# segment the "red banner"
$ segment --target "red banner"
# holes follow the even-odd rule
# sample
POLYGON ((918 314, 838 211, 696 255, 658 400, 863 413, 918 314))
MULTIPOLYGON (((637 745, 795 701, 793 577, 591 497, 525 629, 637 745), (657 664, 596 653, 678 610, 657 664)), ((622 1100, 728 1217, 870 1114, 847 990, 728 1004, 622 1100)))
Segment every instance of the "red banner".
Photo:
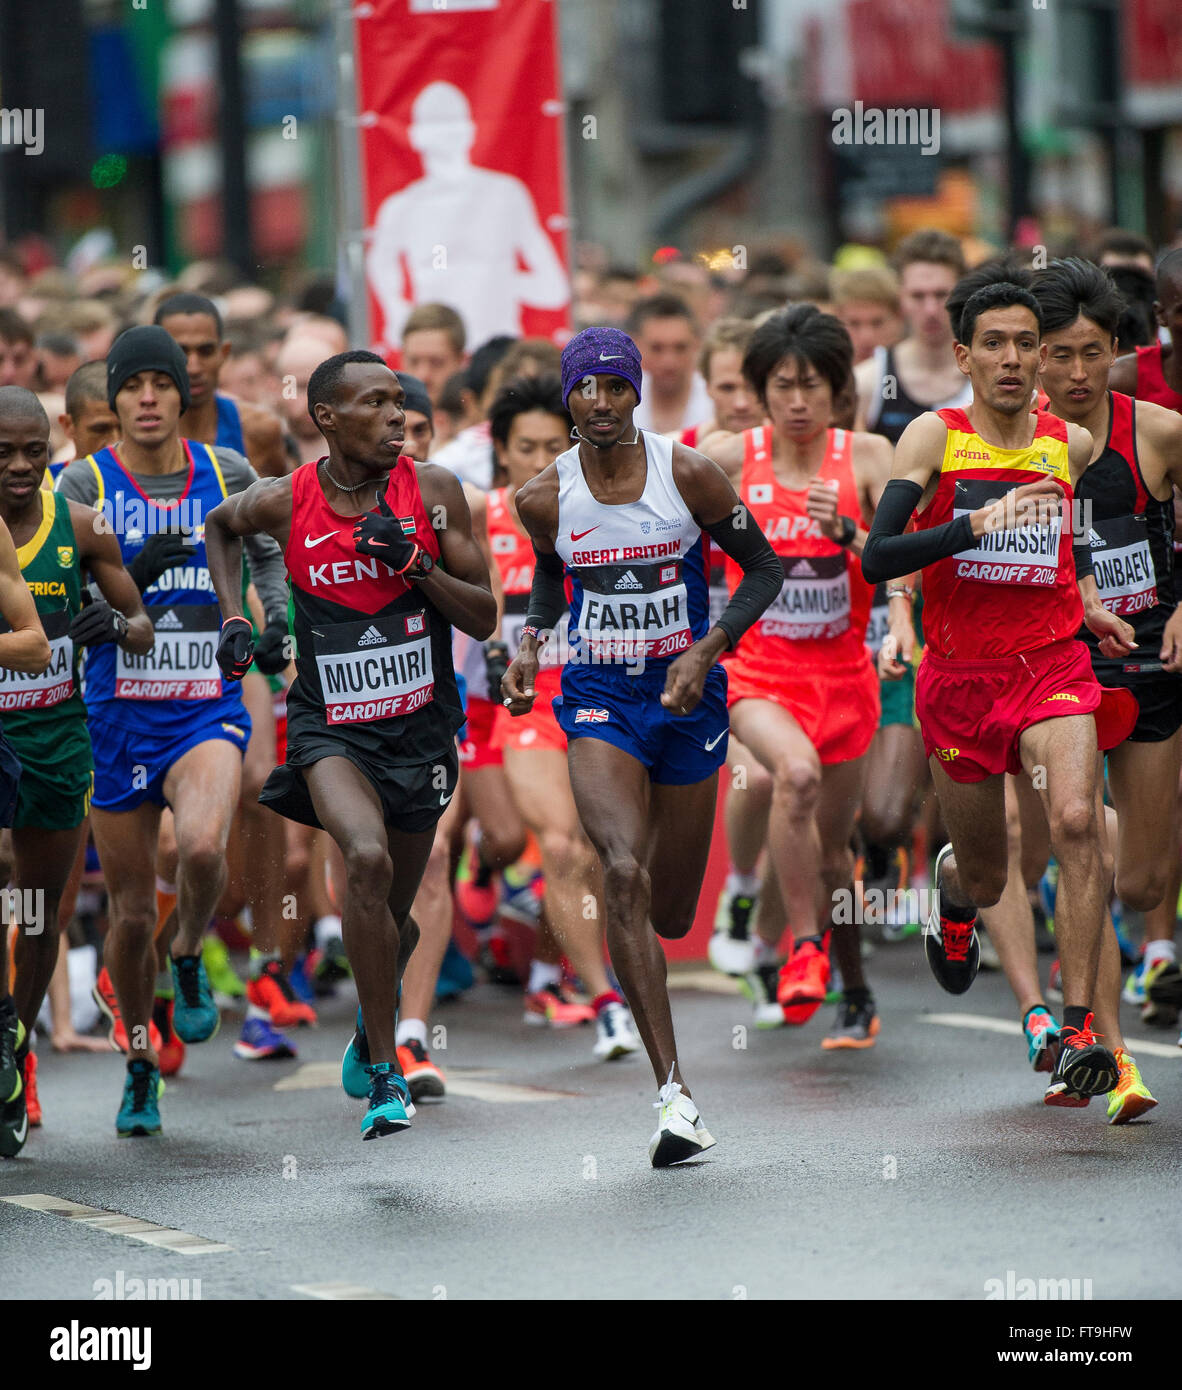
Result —
POLYGON ((354 7, 358 95, 372 338, 379 347, 398 345, 406 316, 417 303, 442 302, 455 308, 465 320, 470 350, 496 334, 565 338, 569 301, 565 162, 554 0, 369 0, 354 7))

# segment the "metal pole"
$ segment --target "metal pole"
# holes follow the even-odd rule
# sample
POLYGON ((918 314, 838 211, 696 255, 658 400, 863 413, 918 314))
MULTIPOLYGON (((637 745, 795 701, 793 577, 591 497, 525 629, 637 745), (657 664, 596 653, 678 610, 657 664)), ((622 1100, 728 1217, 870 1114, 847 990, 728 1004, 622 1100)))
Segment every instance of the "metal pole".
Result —
POLYGON ((220 96, 219 127, 222 168, 223 255, 248 276, 253 276, 255 269, 250 237, 249 200, 246 173, 246 146, 247 136, 240 47, 240 31, 237 0, 216 0, 215 18, 220 96))
POLYGON ((365 267, 364 200, 358 101, 355 65, 355 19, 352 0, 334 0, 333 12, 337 65, 337 143, 338 271, 347 305, 348 331, 353 346, 370 346, 369 295, 365 267))
POLYGON ((1021 93, 1019 64, 1023 30, 1017 8, 1022 0, 1008 0, 1008 24, 997 36, 1003 67, 1003 108, 1006 131, 1006 154, 1008 193, 1008 236, 1012 243, 1018 222, 1028 215, 1030 209, 1029 166, 1021 129, 1021 93))

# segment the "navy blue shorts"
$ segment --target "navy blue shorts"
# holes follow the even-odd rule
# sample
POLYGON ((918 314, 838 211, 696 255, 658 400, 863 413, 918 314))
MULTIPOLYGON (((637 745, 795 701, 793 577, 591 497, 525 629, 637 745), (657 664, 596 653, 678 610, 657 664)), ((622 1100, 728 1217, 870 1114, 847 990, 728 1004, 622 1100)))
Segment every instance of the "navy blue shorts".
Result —
POLYGON ((191 748, 201 743, 217 740, 229 741, 244 754, 252 728, 249 716, 243 708, 232 720, 218 719, 199 721, 164 735, 145 732, 106 722, 92 715, 88 719, 94 756, 94 792, 90 805, 95 809, 116 812, 131 811, 147 801, 162 807, 166 805, 163 786, 168 771, 191 748))
POLYGON ((701 700, 689 716, 676 716, 659 702, 667 681, 664 669, 633 676, 615 668, 591 664, 565 668, 562 678, 562 695, 553 701, 554 715, 569 741, 589 736, 615 745, 645 766, 653 783, 669 785, 691 785, 708 779, 725 761, 728 740, 727 677, 722 665, 713 666, 707 676, 701 700))

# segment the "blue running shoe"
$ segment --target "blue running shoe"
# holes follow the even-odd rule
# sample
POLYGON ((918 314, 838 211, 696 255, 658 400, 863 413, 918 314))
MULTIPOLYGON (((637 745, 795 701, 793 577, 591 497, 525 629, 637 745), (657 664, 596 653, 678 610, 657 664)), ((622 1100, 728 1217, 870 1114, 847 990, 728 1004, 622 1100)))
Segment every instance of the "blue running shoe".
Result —
POLYGON ((1122 991, 1122 999, 1131 1004, 1139 1006, 1144 1005, 1147 999, 1145 981, 1146 963, 1143 957, 1126 978, 1122 991))
POLYGON ((240 1038, 234 1045, 233 1050, 237 1057, 247 1060, 258 1060, 276 1058, 294 1058, 298 1055, 296 1048, 283 1033, 275 1029, 267 1017, 253 1015, 245 1020, 240 1038))
POLYGON ((370 1103, 361 1123, 361 1134, 363 1141, 386 1136, 408 1129, 413 1109, 409 1101, 409 1088, 404 1078, 388 1062, 372 1064, 366 1068, 370 1081, 368 1096, 370 1103))
POLYGON ((436 986, 436 999, 441 1000, 456 997, 473 986, 475 978, 471 964, 459 949, 453 938, 449 942, 445 955, 441 964, 436 986))
POLYGON ((214 1000, 205 966, 200 956, 170 957, 170 966, 175 986, 173 1029, 184 1043, 199 1043, 210 1039, 216 1034, 220 1025, 220 1013, 214 1000))
POLYGON ((145 1059, 135 1059, 128 1062, 122 1105, 117 1116, 116 1125, 118 1137, 161 1136, 162 1130, 158 1101, 162 1086, 159 1070, 145 1059))
POLYGON ((1028 1059, 1035 1072, 1053 1072, 1061 1045, 1061 1034, 1059 1025, 1045 1006, 1040 1003, 1028 1010, 1022 1021, 1023 1031, 1028 1044, 1028 1059))
POLYGON ((308 956, 301 956, 296 962, 288 977, 292 992, 298 1001, 306 1004, 313 1005, 317 1002, 316 992, 307 977, 308 956))
POLYGON ((342 1061, 342 1085, 347 1095, 356 1098, 365 1098, 369 1095, 370 1081, 368 1070, 370 1063, 370 1056, 367 1036, 364 1028, 361 1010, 358 1006, 355 1033, 345 1051, 342 1061))

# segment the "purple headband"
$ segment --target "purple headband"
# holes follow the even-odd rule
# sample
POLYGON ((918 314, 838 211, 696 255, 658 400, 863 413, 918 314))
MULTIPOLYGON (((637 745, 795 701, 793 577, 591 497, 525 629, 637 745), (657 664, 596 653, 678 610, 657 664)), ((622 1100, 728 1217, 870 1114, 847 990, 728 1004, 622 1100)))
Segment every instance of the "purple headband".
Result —
POLYGON ((581 381, 588 376, 606 374, 618 375, 631 383, 640 398, 642 373, 640 354, 633 340, 621 330, 608 327, 591 327, 582 331, 569 341, 563 351, 561 361, 563 401, 568 403, 570 394, 581 381))

